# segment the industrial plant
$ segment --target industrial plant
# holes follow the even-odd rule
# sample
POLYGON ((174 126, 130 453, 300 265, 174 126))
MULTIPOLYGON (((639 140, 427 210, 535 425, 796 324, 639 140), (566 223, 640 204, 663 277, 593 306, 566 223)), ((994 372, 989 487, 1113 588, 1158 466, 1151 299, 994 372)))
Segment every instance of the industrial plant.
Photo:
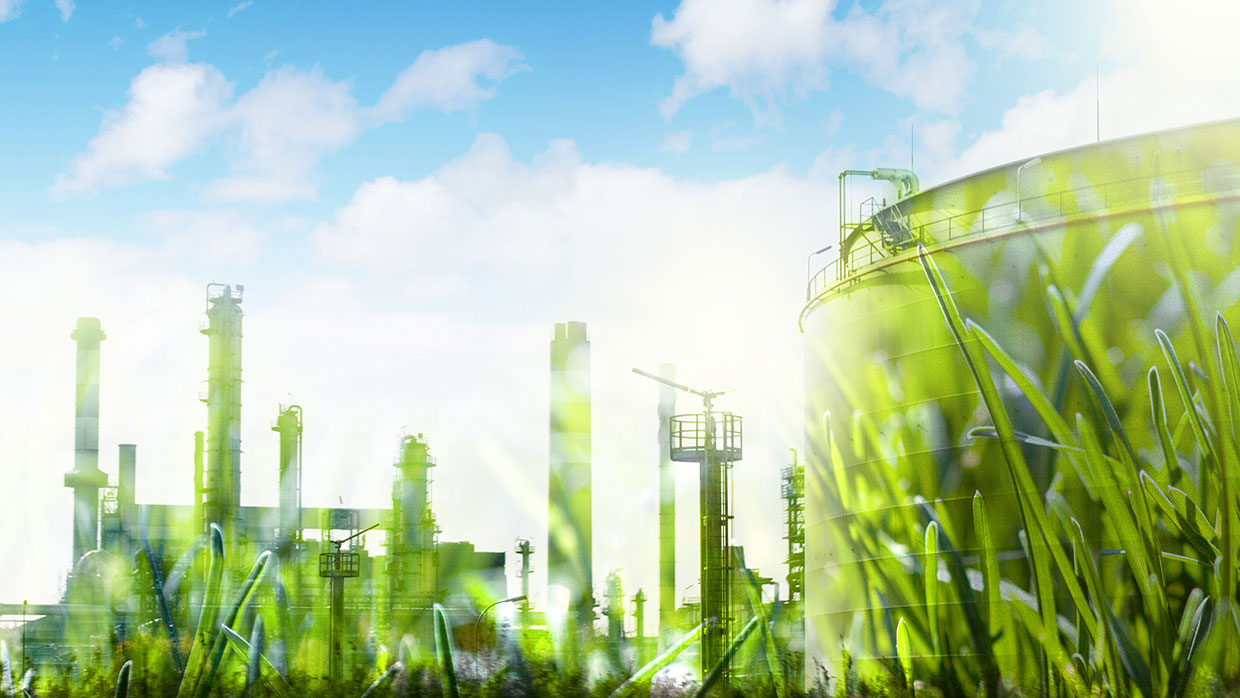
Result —
POLYGON ((807 652, 850 696, 880 685, 905 695, 1234 695, 1240 688, 1237 665, 1235 506, 1240 480, 1234 445, 1238 424, 1237 352, 1231 328, 1240 323, 1238 214, 1240 198, 1240 121, 1230 120, 1112 140, 1030 157, 923 190, 912 171, 883 168, 840 173, 840 219, 829 262, 810 275, 798 323, 805 338, 806 499, 804 553, 807 652), (853 195, 866 179, 891 184, 886 196, 853 195))
MULTIPOLYGON (((472 543, 441 541, 436 509, 432 477, 438 465, 424 433, 396 433, 389 508, 313 507, 303 501, 303 433, 314 426, 313 416, 297 404, 271 405, 271 438, 279 442, 277 463, 244 461, 241 435, 244 286, 214 283, 207 285, 201 332, 210 352, 200 399, 206 407, 205 429, 194 433, 192 503, 183 506, 137 502, 138 444, 121 444, 111 470, 99 453, 100 356, 107 346, 104 318, 82 317, 70 335, 77 348, 73 469, 63 477, 73 496, 73 548, 63 553, 71 569, 59 604, 0 603, 0 614, 13 621, 3 636, 21 670, 74 681, 89 663, 108 666, 128 656, 133 641, 163 642, 172 671, 206 691, 192 659, 218 622, 218 642, 247 642, 279 683, 295 676, 335 687, 391 666, 430 663, 448 646, 456 650, 462 679, 486 682, 497 655, 516 652, 549 659, 560 674, 623 679, 644 669, 646 682, 671 663, 722 687, 753 673, 794 686, 802 680, 800 607, 803 590, 802 469, 795 463, 784 471, 790 598, 779 600, 776 581, 745 566, 743 550, 731 542, 730 470, 742 457, 742 417, 713 408, 720 391, 699 391, 677 383, 670 363, 656 373, 633 371, 660 384, 659 403, 651 405, 651 437, 661 456, 649 466, 661 482, 657 552, 660 577, 656 612, 646 621, 646 590, 624 589, 618 573, 598 581, 593 576, 590 340, 583 322, 557 323, 550 341, 545 609, 531 604, 530 575, 540 550, 524 537, 509 551, 478 551, 472 543), (676 531, 674 462, 699 464, 701 531, 676 531), (700 534, 700 596, 679 599, 675 568, 675 536, 700 534), (278 498, 274 506, 242 506, 242 468, 269 468, 278 474, 278 498), (701 413, 675 414, 678 391, 702 400, 701 413), (500 623, 486 612, 502 603, 513 604, 515 624, 500 623), (504 569, 510 553, 519 557, 519 574, 508 580, 504 569), (366 545, 370 531, 382 533, 381 547, 366 545), (240 593, 231 614, 222 599, 240 593)), ((222 661, 214 655, 210 677, 222 661)))

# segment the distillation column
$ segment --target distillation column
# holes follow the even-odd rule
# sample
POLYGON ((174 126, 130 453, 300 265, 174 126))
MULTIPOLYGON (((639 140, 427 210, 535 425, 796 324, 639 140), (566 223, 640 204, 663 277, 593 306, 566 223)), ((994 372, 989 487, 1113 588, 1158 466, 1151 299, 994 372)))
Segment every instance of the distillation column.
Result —
POLYGON ((570 663, 593 628, 592 569, 591 443, 590 349, 585 322, 556 323, 550 347, 550 429, 549 452, 548 585, 548 608, 565 611, 564 648, 570 663))
MULTIPOLYGON (((658 430, 660 495, 659 518, 659 622, 660 650, 666 649, 677 641, 675 569, 675 473, 670 455, 671 431, 671 420, 675 412, 675 388, 665 384, 660 384, 658 411, 659 426, 658 430)), ((671 364, 662 364, 659 368, 659 375, 669 381, 675 381, 675 367, 671 364)))
POLYGON ((81 317, 70 337, 77 342, 76 363, 75 437, 74 469, 64 476, 64 486, 74 489, 73 565, 84 554, 96 548, 99 518, 98 503, 98 489, 107 485, 107 475, 98 468, 100 342, 106 338, 98 318, 81 317))
POLYGON ((302 409, 297 405, 281 406, 276 423, 271 429, 279 434, 279 486, 278 499, 279 521, 277 537, 277 552, 284 561, 290 559, 302 539, 301 518, 301 494, 302 464, 301 459, 303 424, 302 419, 302 409))
POLYGON ((241 305, 244 287, 213 283, 207 286, 206 319, 200 331, 209 337, 209 359, 206 401, 208 414, 205 457, 204 517, 207 524, 216 523, 224 530, 227 560, 239 561, 240 536, 244 531, 240 517, 240 441, 242 314, 241 305))
POLYGON ((406 632, 430 633, 433 626, 431 610, 436 592, 435 546, 438 530, 431 505, 430 490, 430 469, 436 464, 422 435, 401 437, 399 460, 394 464, 398 471, 393 484, 393 505, 392 528, 389 532, 389 557, 388 564, 390 615, 391 626, 397 637, 406 632))

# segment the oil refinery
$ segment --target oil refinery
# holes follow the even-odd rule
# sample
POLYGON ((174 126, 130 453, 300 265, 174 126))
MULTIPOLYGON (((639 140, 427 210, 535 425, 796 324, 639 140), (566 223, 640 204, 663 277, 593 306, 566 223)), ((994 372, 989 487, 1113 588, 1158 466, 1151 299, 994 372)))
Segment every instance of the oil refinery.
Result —
MULTIPOLYGON (((744 552, 731 539, 730 469, 742 458, 741 416, 712 408, 721 393, 695 390, 674 381, 674 367, 665 364, 657 374, 633 371, 660 383, 658 404, 651 404, 651 436, 662 456, 649 466, 661 482, 658 539, 650 541, 660 569, 657 611, 647 623, 645 589, 626 589, 615 571, 604 580, 593 579, 590 340, 583 322, 556 323, 549 346, 547 608, 533 607, 529 579, 539 552, 529 539, 519 539, 512 551, 478 551, 472 543, 442 540, 433 490, 437 462, 424 433, 397 434, 388 508, 313 507, 304 504, 303 436, 314 427, 314 415, 296 404, 271 405, 271 439, 278 441, 278 462, 246 462, 241 438, 244 286, 214 283, 207 285, 201 332, 208 346, 208 366, 199 396, 206 409, 205 430, 193 433, 193 488, 189 505, 148 504, 136 500, 139 445, 120 444, 112 473, 99 452, 100 356, 107 348, 104 318, 82 317, 70 335, 77 347, 73 469, 63 477, 73 494, 73 548, 63 553, 71 569, 59 604, 0 603, 8 647, 20 647, 20 668, 73 679, 87 657, 106 666, 136 640, 165 642, 173 669, 187 677, 191 644, 199 644, 210 614, 218 613, 229 632, 260 631, 265 659, 281 677, 297 676, 338 685, 399 657, 405 667, 437 656, 439 637, 474 659, 462 664, 462 677, 514 643, 535 656, 552 658, 559 672, 590 677, 629 675, 644 665, 662 667, 676 660, 688 673, 730 680, 771 668, 765 653, 778 643, 780 682, 800 682, 800 587, 789 581, 797 600, 780 600, 776 581, 744 566, 744 552), (675 574, 675 462, 696 462, 701 479, 700 596, 678 598, 675 574), (277 501, 271 506, 242 505, 242 468, 268 468, 277 475, 277 501), (768 643, 740 653, 742 628, 766 618, 768 643), (703 413, 676 414, 673 408, 678 390, 702 399, 703 413), (219 594, 255 599, 240 616, 224 615, 219 594), (512 602, 516 625, 487 617, 487 610, 512 602), (511 580, 504 572, 510 555, 518 555, 520 572, 511 580)), ((790 475, 783 485, 787 497, 790 554, 800 535, 800 490, 790 475)))

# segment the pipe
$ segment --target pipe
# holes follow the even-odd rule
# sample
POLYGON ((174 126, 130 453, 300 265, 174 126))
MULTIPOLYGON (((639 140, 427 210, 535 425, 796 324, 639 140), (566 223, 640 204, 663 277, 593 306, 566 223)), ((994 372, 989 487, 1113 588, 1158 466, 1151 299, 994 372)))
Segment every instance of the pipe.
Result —
POLYGON ((548 564, 548 600, 555 605, 566 601, 570 617, 565 649, 571 663, 579 641, 591 631, 593 622, 592 543, 590 349, 585 322, 568 322, 555 324, 554 337, 550 344, 550 384, 548 564))
MULTIPOLYGON (((675 412, 676 389, 665 383, 660 386, 658 408, 659 475, 660 487, 659 526, 659 632, 661 649, 665 649, 675 643, 678 626, 676 620, 675 553, 675 473, 670 456, 671 420, 675 412)), ((675 382, 675 366, 671 363, 659 365, 659 375, 669 381, 675 382)))
POLYGON ((83 555, 97 547, 99 515, 98 506, 98 489, 107 485, 107 475, 98 469, 100 343, 106 338, 98 318, 82 317, 77 320, 76 328, 70 337, 77 342, 76 361, 76 386, 74 440, 74 469, 64 476, 64 486, 74 490, 73 560, 75 564, 83 555))

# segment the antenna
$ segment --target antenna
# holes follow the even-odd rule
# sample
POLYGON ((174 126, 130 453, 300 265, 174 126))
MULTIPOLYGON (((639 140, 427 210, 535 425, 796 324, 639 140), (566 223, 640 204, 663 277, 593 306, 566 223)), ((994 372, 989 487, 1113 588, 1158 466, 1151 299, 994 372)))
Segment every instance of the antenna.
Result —
POLYGON ((1098 63, 1096 63, 1095 83, 1096 93, 1096 142, 1100 142, 1100 68, 1098 63))
POLYGON ((914 126, 910 124, 910 171, 914 171, 915 169, 914 165, 915 161, 914 138, 914 126))

